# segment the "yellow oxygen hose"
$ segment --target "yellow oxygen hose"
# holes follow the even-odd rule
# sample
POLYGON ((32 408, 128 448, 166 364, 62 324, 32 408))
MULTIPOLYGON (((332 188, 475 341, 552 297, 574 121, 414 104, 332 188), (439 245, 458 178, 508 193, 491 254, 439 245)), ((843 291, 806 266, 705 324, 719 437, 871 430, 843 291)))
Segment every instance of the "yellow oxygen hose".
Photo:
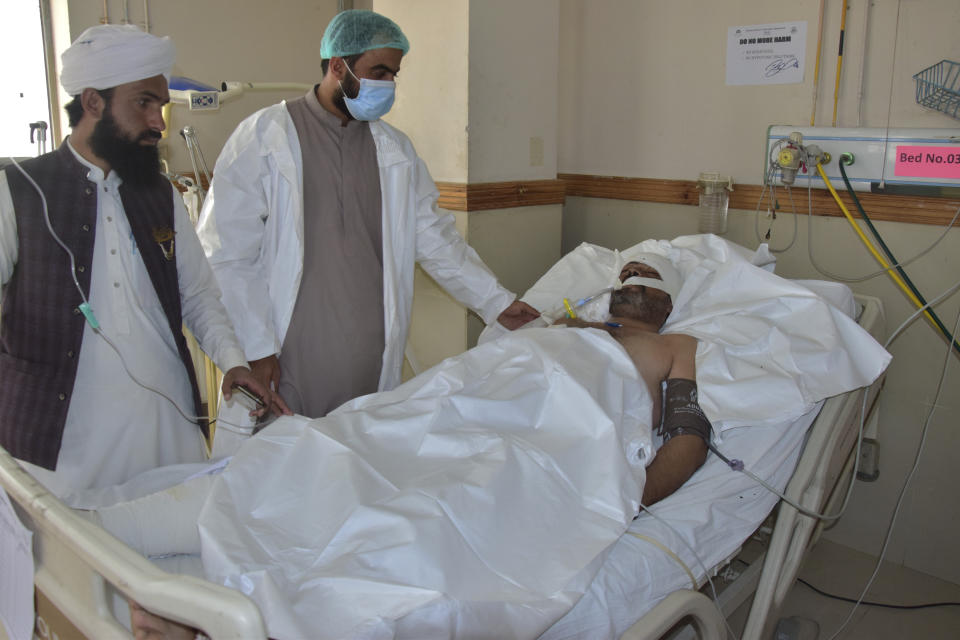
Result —
MULTIPOLYGON (((922 308, 924 305, 906 285, 902 279, 875 248, 860 228, 839 197, 830 180, 823 170, 819 162, 816 167, 818 173, 846 218, 863 243, 879 264, 886 270, 888 274, 900 287, 917 308, 922 308)), ((924 310, 924 314, 930 322, 936 324, 933 318, 928 310, 924 310)))

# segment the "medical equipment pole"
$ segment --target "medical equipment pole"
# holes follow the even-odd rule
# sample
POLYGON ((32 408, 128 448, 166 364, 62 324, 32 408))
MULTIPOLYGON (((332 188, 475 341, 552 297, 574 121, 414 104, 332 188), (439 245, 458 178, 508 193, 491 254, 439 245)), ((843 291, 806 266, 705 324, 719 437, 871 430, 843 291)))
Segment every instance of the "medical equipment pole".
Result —
POLYGON ((815 73, 813 83, 813 89, 811 118, 810 125, 815 126, 816 111, 818 95, 823 33, 823 28, 824 8, 825 0, 820 0, 819 9, 819 20, 815 69, 815 73))
POLYGON ((47 123, 44 121, 37 121, 39 122, 30 123, 30 142, 34 143, 34 133, 36 133, 37 155, 43 155, 46 151, 46 137, 47 123))
POLYGON ((836 73, 834 97, 832 126, 837 127, 837 114, 840 86, 843 57, 843 50, 845 31, 845 23, 847 11, 847 0, 843 0, 842 7, 838 53, 837 68, 836 73))

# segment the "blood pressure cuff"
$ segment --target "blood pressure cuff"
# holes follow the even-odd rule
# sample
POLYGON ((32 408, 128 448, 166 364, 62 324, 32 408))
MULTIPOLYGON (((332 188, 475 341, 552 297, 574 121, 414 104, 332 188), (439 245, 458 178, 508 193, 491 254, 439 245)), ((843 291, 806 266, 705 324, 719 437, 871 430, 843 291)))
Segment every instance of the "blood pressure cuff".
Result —
POLYGON ((662 417, 659 432, 663 439, 664 443, 674 436, 686 434, 700 436, 708 446, 711 440, 711 425, 699 405, 697 397, 697 386, 695 381, 681 378, 673 378, 666 381, 663 391, 663 406, 662 417))

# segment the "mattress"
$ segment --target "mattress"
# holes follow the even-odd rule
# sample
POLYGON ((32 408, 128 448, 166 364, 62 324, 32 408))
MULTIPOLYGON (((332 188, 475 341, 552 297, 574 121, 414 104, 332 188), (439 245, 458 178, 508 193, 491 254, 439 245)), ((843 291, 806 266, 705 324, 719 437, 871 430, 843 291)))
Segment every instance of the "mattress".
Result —
MULTIPOLYGON (((627 533, 616 542, 588 590, 576 605, 541 636, 542 640, 619 638, 628 628, 664 598, 677 589, 693 587, 689 574, 664 548, 676 555, 695 575, 699 587, 704 582, 708 567, 713 567, 731 557, 767 517, 779 498, 743 473, 733 470, 712 453, 707 461, 680 490, 650 508, 656 518, 644 512, 630 526, 627 533)), ((821 408, 822 403, 804 415, 782 425, 731 429, 725 435, 720 450, 728 458, 742 460, 746 468, 780 490, 786 486, 799 458, 806 433, 821 408)))

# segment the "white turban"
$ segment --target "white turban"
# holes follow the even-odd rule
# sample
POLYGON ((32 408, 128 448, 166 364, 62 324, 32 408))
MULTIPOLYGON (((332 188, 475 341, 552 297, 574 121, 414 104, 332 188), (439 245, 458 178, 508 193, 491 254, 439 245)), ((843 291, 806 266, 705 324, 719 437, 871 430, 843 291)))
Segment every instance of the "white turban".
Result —
POLYGON ((75 96, 87 88, 102 90, 162 74, 169 80, 175 57, 175 48, 169 37, 159 37, 142 31, 134 25, 99 25, 85 30, 62 55, 61 84, 68 95, 75 96))

